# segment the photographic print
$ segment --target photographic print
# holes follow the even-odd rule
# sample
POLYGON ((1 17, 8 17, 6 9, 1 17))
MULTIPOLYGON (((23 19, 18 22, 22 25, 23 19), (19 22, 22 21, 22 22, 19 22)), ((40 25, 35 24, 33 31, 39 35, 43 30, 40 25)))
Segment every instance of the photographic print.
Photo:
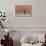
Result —
POLYGON ((16 16, 31 16, 32 18, 32 5, 16 5, 16 16))

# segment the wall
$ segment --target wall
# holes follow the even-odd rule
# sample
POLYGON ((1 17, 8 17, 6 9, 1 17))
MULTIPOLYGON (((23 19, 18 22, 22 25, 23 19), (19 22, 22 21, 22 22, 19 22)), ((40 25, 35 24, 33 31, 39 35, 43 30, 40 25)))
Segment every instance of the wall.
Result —
POLYGON ((8 27, 23 27, 21 26, 26 27, 46 27, 46 7, 45 3, 46 5, 46 0, 31 0, 33 1, 29 0, 0 0, 0 9, 3 11, 5 11, 8 19, 8 21, 6 25, 8 27), (17 3, 18 2, 26 3, 29 2, 30 3, 31 1, 32 5, 32 17, 16 17, 15 14, 15 6, 17 3))
MULTIPOLYGON (((29 26, 30 25, 31 21, 30 23, 31 17, 16 17, 15 14, 15 10, 16 2, 20 1, 18 0, 14 1, 16 0, 7 0, 9 1, 3 0, 5 1, 1 0, 2 4, 1 2, 2 6, 1 4, 1 10, 2 8, 4 12, 5 11, 8 18, 8 23, 5 25, 8 27, 13 27, 20 26, 18 27, 27 25, 29 26), (5 4, 5 2, 6 2, 6 3, 5 4), (13 24, 13 22, 14 22, 14 23, 13 24), (28 25, 28 24, 29 24, 29 25, 28 25)), ((26 1, 22 0, 20 0, 21 3, 24 2, 22 3, 27 2, 25 3, 29 2, 31 1, 26 0, 28 1, 24 0, 26 1)))
POLYGON ((32 1, 33 5, 33 23, 32 21, 33 26, 35 26, 46 27, 46 21, 45 23, 46 17, 46 5, 45 7, 46 2, 45 4, 46 0, 34 0, 32 1))

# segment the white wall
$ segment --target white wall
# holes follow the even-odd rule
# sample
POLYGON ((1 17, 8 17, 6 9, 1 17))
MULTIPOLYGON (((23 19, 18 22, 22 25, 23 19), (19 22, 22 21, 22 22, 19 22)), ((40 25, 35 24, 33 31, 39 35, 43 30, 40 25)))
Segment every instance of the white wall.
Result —
POLYGON ((31 0, 33 1, 29 0, 0 0, 0 9, 6 12, 6 14, 8 18, 8 23, 6 25, 9 27, 46 27, 46 0, 31 0), (17 2, 27 3, 28 1, 30 3, 31 1, 32 5, 32 17, 16 17, 15 12, 15 6, 17 2))
POLYGON ((4 9, 2 10, 5 11, 8 18, 8 21, 7 26, 9 27, 13 27, 20 26, 18 27, 28 25, 28 27, 31 23, 31 17, 16 17, 15 10, 16 2, 19 2, 17 1, 22 2, 20 3, 24 2, 22 3, 26 2, 24 3, 30 2, 32 2, 27 0, 23 1, 25 0, 19 0, 21 1, 17 0, 6 0, 8 1, 4 0, 5 1, 1 0, 0 1, 1 3, 2 1, 1 5, 2 4, 0 9, 4 9), (5 2, 6 2, 6 3, 5 4, 5 2))
POLYGON ((45 3, 46 5, 46 0, 34 0, 32 1, 33 7, 33 14, 32 21, 32 25, 35 26, 46 27, 46 7, 45 3))

